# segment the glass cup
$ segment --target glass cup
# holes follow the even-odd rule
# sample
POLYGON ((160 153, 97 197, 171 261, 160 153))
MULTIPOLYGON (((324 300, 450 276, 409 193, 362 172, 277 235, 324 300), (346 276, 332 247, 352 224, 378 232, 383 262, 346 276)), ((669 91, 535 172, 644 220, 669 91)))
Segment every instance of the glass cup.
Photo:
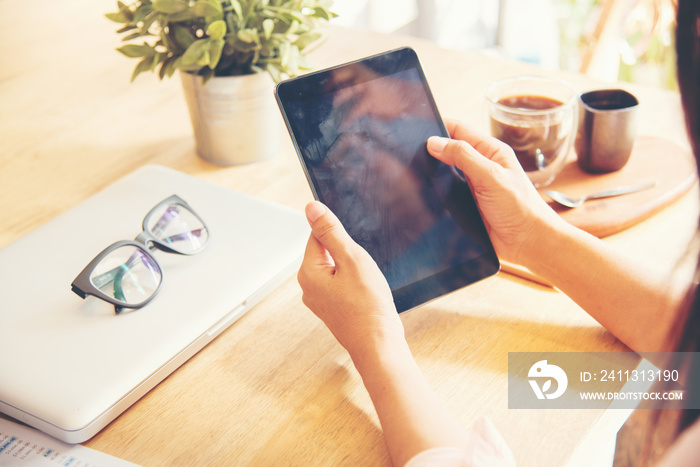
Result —
POLYGON ((578 94, 574 88, 564 81, 544 77, 530 76, 520 76, 496 81, 487 88, 486 95, 491 131, 492 135, 512 147, 519 161, 529 178, 536 187, 543 187, 551 183, 564 167, 568 155, 572 148, 577 126, 578 110, 578 94))

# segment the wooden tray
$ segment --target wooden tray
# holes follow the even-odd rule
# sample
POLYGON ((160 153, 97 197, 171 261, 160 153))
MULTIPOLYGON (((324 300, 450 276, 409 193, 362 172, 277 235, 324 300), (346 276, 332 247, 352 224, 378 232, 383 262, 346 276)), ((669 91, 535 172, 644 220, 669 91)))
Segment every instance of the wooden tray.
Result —
POLYGON ((640 192, 615 197, 589 201, 577 208, 566 209, 553 202, 544 193, 540 193, 560 215, 570 223, 600 238, 623 230, 653 215, 680 197, 692 187, 697 178, 695 162, 691 153, 682 147, 663 138, 644 136, 637 138, 629 162, 621 170, 607 174, 594 175, 586 173, 579 168, 574 154, 554 182, 544 189, 556 190, 572 197, 576 197, 615 187, 655 182, 656 186, 640 192))

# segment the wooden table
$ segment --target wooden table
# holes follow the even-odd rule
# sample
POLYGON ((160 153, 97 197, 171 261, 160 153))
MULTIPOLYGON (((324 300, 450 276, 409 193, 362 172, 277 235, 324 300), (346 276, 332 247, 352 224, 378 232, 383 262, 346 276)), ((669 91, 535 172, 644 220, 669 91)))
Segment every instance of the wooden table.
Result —
MULTIPOLYGON (((130 85, 129 79, 134 63, 113 50, 120 44, 113 25, 102 14, 115 8, 112 1, 72 0, 53 2, 34 0, 3 0, 0 4, 0 225, 0 247, 5 246, 140 166, 153 163, 168 166, 212 182, 300 209, 312 198, 289 138, 276 158, 252 165, 226 168, 209 164, 196 157, 188 115, 178 79, 158 82, 156 76, 143 75, 130 85)), ((299 286, 292 278, 85 445, 142 465, 384 465, 390 462, 373 407, 349 358, 320 321, 302 305, 299 286)), ((562 465, 603 414, 594 410, 549 411, 507 409, 507 353, 511 351, 620 351, 626 348, 562 293, 503 273, 401 316, 416 359, 440 397, 467 427, 481 414, 489 415, 510 445, 520 465, 562 465)), ((411 45, 419 52, 442 115, 456 117, 485 128, 482 92, 493 79, 523 73, 547 73, 567 79, 581 90, 604 86, 579 75, 543 71, 531 66, 472 53, 451 52, 420 40, 333 28, 328 41, 310 57, 319 68, 404 45, 411 45)), ((671 270, 694 230, 697 207, 695 191, 644 222, 606 241, 653 266, 671 270)), ((687 145, 678 95, 669 92, 626 85, 642 100, 641 133, 662 136, 687 145)))

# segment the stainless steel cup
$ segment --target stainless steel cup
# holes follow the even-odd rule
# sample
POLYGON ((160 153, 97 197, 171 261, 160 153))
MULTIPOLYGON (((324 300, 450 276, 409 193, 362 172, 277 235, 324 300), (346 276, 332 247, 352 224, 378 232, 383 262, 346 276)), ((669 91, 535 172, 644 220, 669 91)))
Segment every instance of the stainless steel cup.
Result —
POLYGON ((603 173, 612 172, 620 169, 629 161, 636 133, 636 125, 639 102, 635 96, 621 89, 608 89, 588 92, 581 95, 579 104, 579 125, 575 145, 579 166, 585 171, 593 173, 603 173))

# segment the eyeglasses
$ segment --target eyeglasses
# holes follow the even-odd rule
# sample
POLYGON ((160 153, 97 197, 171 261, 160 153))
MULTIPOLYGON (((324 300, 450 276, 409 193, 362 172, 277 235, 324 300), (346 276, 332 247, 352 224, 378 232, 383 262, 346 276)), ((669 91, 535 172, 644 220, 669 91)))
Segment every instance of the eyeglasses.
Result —
POLYGON ((94 258, 76 278, 71 285, 72 291, 84 299, 89 294, 114 305, 116 315, 126 308, 137 309, 143 307, 156 295, 162 282, 162 269, 150 251, 155 248, 171 253, 186 255, 193 255, 202 251, 209 239, 209 232, 204 222, 184 200, 177 195, 173 195, 162 201, 149 211, 143 220, 142 231, 134 241, 119 241, 109 246, 94 258))

